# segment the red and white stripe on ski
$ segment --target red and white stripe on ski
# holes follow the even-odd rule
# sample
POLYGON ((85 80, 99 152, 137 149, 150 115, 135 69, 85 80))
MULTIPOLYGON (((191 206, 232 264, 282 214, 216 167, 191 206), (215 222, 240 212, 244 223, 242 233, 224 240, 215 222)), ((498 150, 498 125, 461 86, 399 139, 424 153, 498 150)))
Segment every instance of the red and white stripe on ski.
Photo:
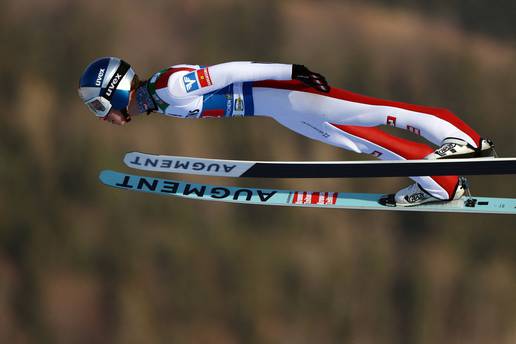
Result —
POLYGON ((323 205, 332 204, 336 204, 338 193, 336 192, 297 192, 297 191, 293 193, 292 200, 291 204, 319 204, 323 205))

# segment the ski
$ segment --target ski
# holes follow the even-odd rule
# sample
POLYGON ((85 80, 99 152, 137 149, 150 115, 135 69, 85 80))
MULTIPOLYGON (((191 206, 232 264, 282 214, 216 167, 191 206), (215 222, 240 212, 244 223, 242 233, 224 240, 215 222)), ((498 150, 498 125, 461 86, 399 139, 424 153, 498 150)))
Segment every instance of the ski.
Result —
POLYGON ((99 176, 100 181, 108 186, 126 190, 144 192, 168 196, 173 196, 201 200, 247 204, 286 206, 352 209, 382 210, 387 211, 414 211, 468 213, 516 214, 516 199, 508 198, 473 197, 463 197, 462 199, 449 202, 432 203, 411 207, 391 207, 382 205, 378 203, 382 194, 353 193, 339 192, 320 192, 296 190, 267 189, 246 187, 230 187, 226 186, 191 183, 185 181, 161 179, 149 176, 138 176, 104 169, 99 176))
POLYGON ((516 174, 516 158, 487 158, 428 160, 366 161, 276 162, 227 160, 177 156, 157 155, 135 152, 125 154, 124 163, 129 167, 141 170, 161 172, 193 174, 197 175, 235 177, 272 178, 319 178, 384 177, 458 175, 491 175, 516 174))

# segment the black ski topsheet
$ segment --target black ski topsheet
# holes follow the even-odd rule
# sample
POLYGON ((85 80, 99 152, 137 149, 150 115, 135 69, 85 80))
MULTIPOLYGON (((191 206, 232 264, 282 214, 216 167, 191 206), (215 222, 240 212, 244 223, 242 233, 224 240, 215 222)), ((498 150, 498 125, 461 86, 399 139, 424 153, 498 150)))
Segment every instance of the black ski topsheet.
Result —
POLYGON ((300 163, 289 164, 273 163, 257 163, 250 169, 241 175, 241 177, 254 177, 269 178, 273 177, 282 178, 319 178, 322 176, 326 178, 359 177, 389 177, 416 176, 473 175, 493 175, 516 174, 516 159, 512 160, 506 159, 495 159, 475 160, 467 159, 467 161, 444 160, 434 161, 415 162, 411 161, 389 162, 383 162, 375 164, 368 162, 358 163, 350 165, 336 164, 326 164, 316 165, 300 163))
POLYGON ((516 158, 486 158, 435 160, 360 161, 283 162, 251 161, 227 160, 177 156, 157 155, 136 152, 126 153, 124 160, 126 165, 132 168, 143 170, 160 172, 194 174, 212 176, 263 178, 345 178, 431 176, 454 175, 497 175, 516 174, 516 158))

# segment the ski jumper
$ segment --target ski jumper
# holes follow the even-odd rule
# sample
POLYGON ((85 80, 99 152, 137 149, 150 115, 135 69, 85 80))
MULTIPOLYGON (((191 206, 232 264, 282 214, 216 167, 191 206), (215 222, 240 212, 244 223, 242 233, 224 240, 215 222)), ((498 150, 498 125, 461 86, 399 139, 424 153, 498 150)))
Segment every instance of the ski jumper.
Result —
MULTIPOLYGON (((321 92, 297 80, 292 80, 292 65, 245 62, 230 62, 207 67, 192 65, 177 65, 163 70, 153 75, 148 82, 148 89, 159 112, 165 115, 183 118, 221 118, 237 116, 268 116, 297 133, 316 140, 359 153, 369 154, 384 160, 421 159, 435 150, 427 145, 396 137, 376 128, 382 124, 407 130, 439 146, 443 139, 451 137, 461 139, 478 148, 481 138, 474 130, 448 110, 384 100, 360 95, 344 90, 332 87, 328 93, 321 92)), ((420 176, 411 178, 434 197, 445 200, 451 199, 459 181, 458 176, 420 176)))

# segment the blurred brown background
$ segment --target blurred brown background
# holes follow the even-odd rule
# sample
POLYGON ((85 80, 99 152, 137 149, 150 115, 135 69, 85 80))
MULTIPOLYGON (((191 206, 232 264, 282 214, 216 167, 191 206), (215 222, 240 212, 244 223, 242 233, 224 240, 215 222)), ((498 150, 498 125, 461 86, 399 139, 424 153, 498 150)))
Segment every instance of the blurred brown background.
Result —
MULTIPOLYGON (((124 57, 144 78, 164 67, 178 63, 211 64, 235 60, 301 63, 325 75, 333 85, 374 96, 449 108, 496 143, 500 156, 516 156, 516 49, 515 2, 505 1, 322 1, 165 0, 133 1, 0 0, 1 76, 0 165, 0 343, 509 343, 516 343, 516 224, 512 216, 462 215, 277 208, 217 204, 118 191, 101 186, 96 177, 101 169, 128 170, 120 163, 124 152, 131 150, 215 158, 277 160, 338 160, 367 158, 300 137, 266 118, 190 121, 154 116, 136 119, 123 129, 97 121, 80 102, 76 89, 81 72, 92 59, 107 55, 124 57)), ((344 180, 235 180, 187 177, 212 183, 285 187, 362 192, 393 192, 411 181, 400 178, 344 180)), ((473 194, 516 198, 514 176, 471 178, 473 194)))

